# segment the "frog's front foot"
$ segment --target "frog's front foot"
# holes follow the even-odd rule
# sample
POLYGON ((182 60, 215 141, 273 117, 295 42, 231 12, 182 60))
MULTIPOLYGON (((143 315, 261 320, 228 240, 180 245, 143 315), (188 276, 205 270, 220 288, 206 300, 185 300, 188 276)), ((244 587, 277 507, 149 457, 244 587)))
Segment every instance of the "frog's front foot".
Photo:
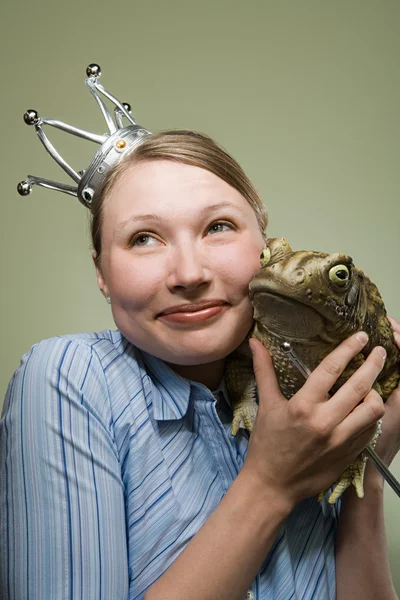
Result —
POLYGON ((233 411, 232 430, 232 436, 236 435, 240 428, 244 428, 250 433, 251 433, 257 414, 258 406, 254 399, 250 399, 246 400, 243 400, 235 406, 233 411))
MULTIPOLYGON (((354 486, 357 497, 362 499, 364 496, 364 488, 363 484, 367 458, 368 458, 366 453, 364 450, 354 462, 345 470, 336 483, 336 485, 328 499, 328 503, 334 504, 336 501, 350 485, 354 486)), ((382 421, 379 419, 376 429, 375 434, 370 443, 371 448, 375 448, 378 439, 381 434, 382 421)), ((320 502, 329 490, 327 489, 320 493, 318 499, 320 502)))
MULTIPOLYGON (((363 452, 351 466, 350 464, 342 474, 336 484, 328 499, 328 504, 334 504, 347 488, 352 485, 355 487, 355 491, 358 498, 364 498, 364 487, 363 485, 365 469, 367 457, 363 452)), ((325 490, 319 494, 318 499, 320 502, 329 490, 325 490)))

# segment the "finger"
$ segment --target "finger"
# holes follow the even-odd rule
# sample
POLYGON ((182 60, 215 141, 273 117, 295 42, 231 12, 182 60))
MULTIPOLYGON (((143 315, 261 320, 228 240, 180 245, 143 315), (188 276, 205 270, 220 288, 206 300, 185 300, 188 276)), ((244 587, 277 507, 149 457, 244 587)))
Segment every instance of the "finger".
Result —
POLYGON ((369 394, 376 379, 384 366, 386 355, 385 349, 379 346, 374 348, 365 361, 345 383, 340 388, 332 397, 329 402, 329 406, 330 410, 334 410, 336 424, 340 423, 345 417, 350 414, 365 397, 369 394))
POLYGON ((391 324, 394 332, 400 333, 400 322, 396 321, 393 317, 389 316, 387 317, 391 324))
POLYGON ((253 338, 250 338, 249 343, 253 358, 253 368, 256 380, 259 397, 260 407, 268 399, 269 404, 279 402, 283 399, 276 376, 272 360, 270 354, 260 341, 253 338))
POLYGON ((394 333, 394 338, 396 346, 400 349, 400 333, 397 333, 395 330, 394 333))
POLYGON ((382 434, 378 440, 375 450, 386 465, 389 466, 396 455, 400 447, 400 389, 399 387, 394 390, 385 403, 385 414, 382 420, 382 434))
POLYGON ((392 392, 388 398, 385 403, 385 407, 387 408, 392 407, 398 407, 394 409, 400 412, 400 385, 398 385, 392 392))
POLYGON ((371 439, 375 429, 376 425, 379 419, 383 417, 385 413, 385 407, 381 397, 373 388, 367 395, 362 403, 361 403, 346 417, 338 427, 338 432, 346 439, 350 439, 359 436, 365 432, 368 432, 371 428, 371 439))
POLYGON ((400 323, 393 318, 389 316, 388 315, 388 319, 392 327, 393 332, 394 336, 394 340, 397 347, 400 349, 400 323))
POLYGON ((384 404, 385 410, 385 415, 383 419, 382 425, 384 433, 393 433, 397 441, 398 438, 400 444, 400 386, 396 387, 387 399, 384 404))
POLYGON ((352 440, 352 445, 355 450, 356 456, 359 456, 362 451, 365 450, 366 446, 372 442, 377 433, 377 425, 375 422, 372 426, 366 429, 352 440))
POLYGON ((309 391, 312 389, 315 395, 324 400, 338 378, 343 372, 350 361, 353 358, 358 354, 368 341, 368 335, 364 332, 358 332, 345 340, 327 356, 321 362, 315 370, 311 373, 309 378, 304 387, 309 391))

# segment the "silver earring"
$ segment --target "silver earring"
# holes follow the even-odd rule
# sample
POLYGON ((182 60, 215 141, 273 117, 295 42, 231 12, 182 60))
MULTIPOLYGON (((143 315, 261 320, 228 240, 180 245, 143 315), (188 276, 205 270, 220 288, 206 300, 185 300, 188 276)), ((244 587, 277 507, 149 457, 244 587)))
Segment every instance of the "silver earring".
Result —
POLYGON ((108 297, 106 297, 106 300, 108 304, 111 304, 111 299, 108 295, 108 297))

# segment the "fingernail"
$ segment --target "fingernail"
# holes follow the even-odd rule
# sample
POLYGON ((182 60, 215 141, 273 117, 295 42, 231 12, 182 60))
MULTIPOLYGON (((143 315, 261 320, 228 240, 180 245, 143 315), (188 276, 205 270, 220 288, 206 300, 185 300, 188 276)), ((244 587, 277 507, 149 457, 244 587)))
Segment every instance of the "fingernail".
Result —
POLYGON ((381 347, 383 346, 378 346, 377 349, 378 353, 379 353, 383 360, 385 360, 387 355, 385 348, 381 347))
POLYGON ((368 336, 366 332, 362 331, 361 331, 357 333, 355 337, 358 340, 364 345, 366 344, 368 340, 368 336))

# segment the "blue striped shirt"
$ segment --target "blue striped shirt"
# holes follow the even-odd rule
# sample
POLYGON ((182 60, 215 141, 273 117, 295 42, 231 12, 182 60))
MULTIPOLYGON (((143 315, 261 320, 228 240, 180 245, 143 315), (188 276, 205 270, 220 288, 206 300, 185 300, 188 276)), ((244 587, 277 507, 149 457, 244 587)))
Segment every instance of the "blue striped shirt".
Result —
MULTIPOLYGON (((247 435, 241 431, 235 438, 230 435, 231 411, 225 399, 218 399, 203 385, 181 378, 163 362, 133 347, 119 332, 105 331, 97 334, 82 334, 53 338, 36 345, 25 355, 8 388, 0 432, 0 596, 6 600, 93 600, 122 600, 143 598, 145 591, 171 564, 218 505, 243 465, 247 448, 247 435)), ((334 536, 337 519, 335 508, 319 505, 313 497, 299 504, 281 529, 252 586, 254 598, 276 600, 313 599, 334 600, 335 594, 334 536)))

